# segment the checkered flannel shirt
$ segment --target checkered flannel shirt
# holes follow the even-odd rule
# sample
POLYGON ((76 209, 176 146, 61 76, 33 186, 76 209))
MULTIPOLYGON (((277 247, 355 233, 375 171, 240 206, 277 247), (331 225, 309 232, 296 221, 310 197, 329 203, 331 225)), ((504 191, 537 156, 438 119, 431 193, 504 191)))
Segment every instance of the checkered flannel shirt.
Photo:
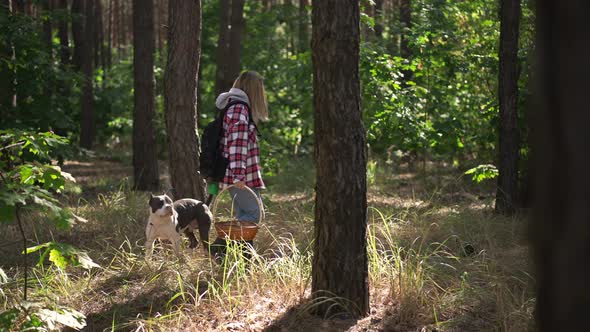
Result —
POLYGON ((255 125, 249 121, 249 113, 247 107, 242 104, 235 104, 226 111, 223 121, 224 136, 222 141, 224 157, 229 158, 229 165, 226 171, 222 184, 223 188, 237 182, 244 181, 247 186, 253 188, 266 188, 261 176, 260 157, 260 152, 255 125))

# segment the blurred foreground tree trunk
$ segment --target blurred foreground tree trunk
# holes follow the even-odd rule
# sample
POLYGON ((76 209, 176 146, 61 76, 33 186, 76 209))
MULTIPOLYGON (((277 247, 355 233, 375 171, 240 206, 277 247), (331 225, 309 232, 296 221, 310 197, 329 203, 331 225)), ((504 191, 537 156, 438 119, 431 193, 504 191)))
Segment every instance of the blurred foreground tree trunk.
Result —
POLYGON ((315 0, 312 5, 312 45, 315 128, 315 156, 317 172, 314 235, 314 253, 312 271, 312 295, 317 303, 316 309, 318 314, 326 316, 341 313, 359 317, 369 313, 368 265, 367 250, 366 140, 361 111, 359 74, 360 10, 358 0, 315 0), (341 298, 345 300, 324 301, 325 297, 341 298))
POLYGON ((134 84, 133 142, 134 187, 139 190, 149 190, 154 191, 159 189, 159 176, 157 160, 157 150, 154 121, 155 115, 155 104, 154 57, 155 46, 154 25, 154 1, 133 0, 133 38, 134 50, 133 54, 134 84))
POLYGON ((518 205, 518 178, 519 149, 520 145, 517 107, 518 101, 518 57, 519 25, 521 9, 520 0, 502 0, 500 13, 501 17, 501 23, 499 57, 499 91, 500 113, 499 152, 499 173, 495 208, 496 212, 507 214, 514 214, 518 205))
POLYGON ((537 78, 534 103, 531 108, 534 161, 533 214, 530 225, 536 266, 538 291, 536 315, 540 331, 569 331, 584 330, 588 323, 588 309, 590 305, 590 270, 587 263, 590 259, 590 177, 586 176, 590 162, 590 139, 588 103, 588 87, 590 83, 590 29, 590 1, 584 0, 558 1, 537 0, 536 4, 537 12, 537 78))
POLYGON ((198 174, 199 164, 199 139, 197 129, 197 99, 196 92, 200 57, 201 35, 201 0, 169 0, 169 23, 168 55, 165 76, 165 104, 166 124, 169 146, 170 173, 172 185, 176 191, 178 198, 187 197, 204 200, 205 196, 205 184, 198 174))

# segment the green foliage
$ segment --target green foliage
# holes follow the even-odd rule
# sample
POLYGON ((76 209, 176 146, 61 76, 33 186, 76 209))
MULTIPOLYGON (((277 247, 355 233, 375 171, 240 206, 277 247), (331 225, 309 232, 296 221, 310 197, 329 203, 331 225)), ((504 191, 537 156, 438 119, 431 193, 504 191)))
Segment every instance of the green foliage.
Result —
MULTIPOLYGON (((53 56, 42 42, 41 28, 42 18, 19 14, 9 15, 6 10, 1 10, 0 15, 0 106, 2 112, 0 119, 0 129, 15 128, 40 130, 44 131, 52 129, 62 134, 78 130, 76 123, 78 115, 76 108, 77 102, 79 77, 69 66, 57 64, 53 56), (16 101, 13 105, 13 96, 16 96, 16 101)), ((56 43, 53 48, 60 48, 56 43)))
POLYGON ((48 242, 43 244, 28 248, 27 247, 26 253, 28 254, 40 251, 44 251, 43 252, 37 265, 42 265, 46 256, 48 256, 49 261, 59 268, 64 269, 69 266, 79 266, 85 269, 90 269, 95 267, 99 267, 88 255, 87 253, 67 244, 54 242, 48 242))
MULTIPOLYGON (((84 221, 76 216, 68 209, 63 207, 54 194, 63 192, 66 180, 74 181, 73 177, 56 166, 50 165, 55 152, 67 148, 68 140, 50 132, 37 133, 17 130, 0 130, 0 172, 2 184, 0 188, 0 223, 11 223, 16 217, 21 224, 18 212, 25 208, 45 211, 59 229, 68 229, 77 221, 84 221)), ((37 331, 54 330, 62 326, 79 329, 85 326, 85 319, 84 315, 72 309, 56 305, 50 306, 39 303, 22 302, 14 304, 0 315, 0 331, 37 331)), ((37 265, 43 265, 46 256, 57 267, 63 269, 70 265, 89 269, 97 266, 86 253, 66 244, 53 242, 27 248, 25 255, 43 250, 37 265)), ((8 279, 5 273, 1 270, 0 283, 4 283, 8 279)))
POLYGON ((480 165, 466 171, 464 174, 468 175, 472 175, 472 180, 477 183, 480 183, 485 180, 492 179, 496 178, 499 174, 498 169, 493 165, 480 165))
POLYGON ((0 313, 0 332, 9 331, 39 331, 56 330, 64 326, 77 330, 81 329, 86 326, 85 320, 85 316, 81 313, 70 308, 56 305, 51 306, 40 303, 25 302, 0 313))

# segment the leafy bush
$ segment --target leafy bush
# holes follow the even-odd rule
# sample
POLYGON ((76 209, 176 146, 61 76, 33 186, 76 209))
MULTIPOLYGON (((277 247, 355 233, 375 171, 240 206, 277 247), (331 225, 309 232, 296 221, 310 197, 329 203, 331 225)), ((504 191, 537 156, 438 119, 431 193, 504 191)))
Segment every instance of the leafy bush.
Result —
MULTIPOLYGON (((20 215, 23 211, 42 211, 61 229, 67 229, 77 222, 84 220, 62 205, 55 195, 63 192, 66 180, 75 181, 71 175, 62 171, 59 167, 51 164, 52 157, 59 151, 66 148, 68 140, 50 132, 38 133, 14 130, 0 130, 0 175, 2 183, 0 187, 0 223, 17 223, 23 237, 24 271, 24 298, 22 302, 15 301, 9 309, 0 314, 0 329, 9 331, 18 330, 52 330, 62 325, 78 329, 85 326, 84 315, 72 309, 56 305, 49 305, 38 302, 29 302, 27 298, 27 254, 45 249, 37 264, 42 265, 48 255, 49 261, 62 269, 70 265, 82 267, 88 269, 97 266, 86 253, 66 244, 50 242, 26 249, 27 241, 20 215)), ((7 278, 2 270, 0 282, 5 282, 7 278)))

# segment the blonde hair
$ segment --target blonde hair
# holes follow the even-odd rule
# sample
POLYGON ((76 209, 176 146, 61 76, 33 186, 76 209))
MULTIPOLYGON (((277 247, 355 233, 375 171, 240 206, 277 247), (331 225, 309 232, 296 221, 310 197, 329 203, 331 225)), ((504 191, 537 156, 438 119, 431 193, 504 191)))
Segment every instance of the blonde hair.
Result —
POLYGON ((263 78, 256 71, 243 71, 233 83, 233 87, 241 90, 245 92, 250 102, 250 107, 252 112, 252 116, 255 123, 268 120, 268 111, 266 94, 263 82, 263 78))

